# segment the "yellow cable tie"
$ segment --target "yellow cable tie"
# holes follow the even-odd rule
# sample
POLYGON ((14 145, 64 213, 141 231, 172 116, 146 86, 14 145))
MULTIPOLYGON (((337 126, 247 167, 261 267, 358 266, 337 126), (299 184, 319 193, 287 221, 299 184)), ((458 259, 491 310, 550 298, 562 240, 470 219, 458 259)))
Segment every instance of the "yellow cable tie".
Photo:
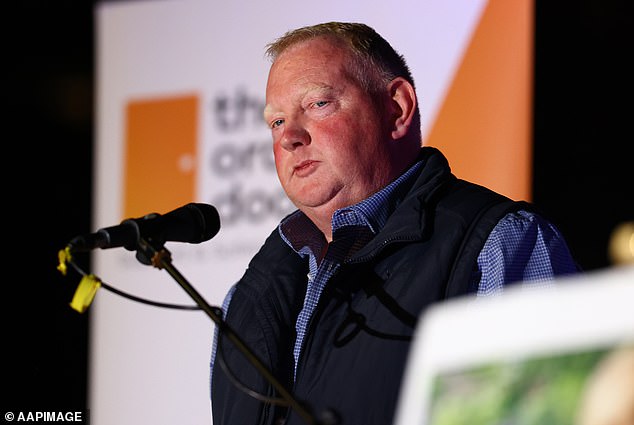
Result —
POLYGON ((72 308, 80 313, 82 313, 89 307, 93 300, 97 291, 101 287, 101 282, 99 278, 92 274, 83 276, 76 290, 70 305, 72 308))
POLYGON ((71 260, 72 262, 72 257, 70 249, 71 248, 67 246, 65 249, 59 251, 58 254, 59 264, 56 269, 62 273, 62 275, 66 276, 67 272, 67 265, 71 260))

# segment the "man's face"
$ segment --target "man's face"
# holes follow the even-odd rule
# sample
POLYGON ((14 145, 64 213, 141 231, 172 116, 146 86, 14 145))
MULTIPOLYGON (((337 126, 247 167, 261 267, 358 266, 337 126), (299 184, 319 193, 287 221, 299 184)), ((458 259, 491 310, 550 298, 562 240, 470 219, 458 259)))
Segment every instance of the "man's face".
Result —
POLYGON ((331 213, 335 210, 358 202, 386 185, 392 178, 388 152, 389 134, 385 118, 379 111, 385 109, 370 97, 346 71, 346 65, 350 60, 345 52, 323 39, 314 39, 292 47, 282 53, 271 67, 266 92, 265 119, 272 131, 274 156, 278 175, 284 189, 291 200, 297 207, 309 215, 331 213))

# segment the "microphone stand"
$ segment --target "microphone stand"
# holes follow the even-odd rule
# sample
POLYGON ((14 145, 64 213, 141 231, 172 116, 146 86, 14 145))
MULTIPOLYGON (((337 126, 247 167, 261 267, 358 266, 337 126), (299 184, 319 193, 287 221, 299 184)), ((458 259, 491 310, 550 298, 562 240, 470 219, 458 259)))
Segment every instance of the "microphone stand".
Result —
POLYGON ((321 424, 315 418, 273 375, 242 340, 222 318, 222 312, 220 308, 210 306, 204 299, 176 268, 172 264, 170 252, 161 244, 154 245, 144 238, 139 238, 136 258, 143 264, 166 270, 218 327, 221 333, 225 334, 243 354, 247 359, 268 381, 307 424, 316 425, 321 424))

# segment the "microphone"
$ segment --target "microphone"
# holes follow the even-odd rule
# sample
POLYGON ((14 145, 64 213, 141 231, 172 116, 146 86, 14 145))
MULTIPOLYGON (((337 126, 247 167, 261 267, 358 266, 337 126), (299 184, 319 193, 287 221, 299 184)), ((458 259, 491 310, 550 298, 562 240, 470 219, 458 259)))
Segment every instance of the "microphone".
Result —
POLYGON ((168 241, 183 242, 195 244, 209 240, 217 234, 220 228, 220 219, 216 208, 210 205, 201 203, 190 203, 163 215, 152 213, 139 218, 125 219, 118 225, 102 228, 93 233, 77 236, 69 242, 69 249, 74 252, 83 252, 98 248, 105 249, 109 248, 122 247, 132 251, 137 249, 139 241, 143 238, 154 242, 163 243, 168 241))

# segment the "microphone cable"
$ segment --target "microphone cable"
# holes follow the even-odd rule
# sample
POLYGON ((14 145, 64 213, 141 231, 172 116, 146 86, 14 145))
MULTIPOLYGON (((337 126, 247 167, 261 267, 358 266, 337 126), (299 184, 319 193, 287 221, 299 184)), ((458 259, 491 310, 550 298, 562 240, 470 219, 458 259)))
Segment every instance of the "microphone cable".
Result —
POLYGON ((70 304, 72 308, 81 313, 83 313, 91 303, 97 290, 102 287, 111 292, 129 300, 156 307, 181 310, 194 310, 201 311, 200 307, 196 305, 182 305, 162 302, 146 299, 127 293, 108 284, 95 275, 84 271, 74 260, 69 246, 58 252, 59 264, 57 269, 62 275, 66 276, 69 265, 78 273, 82 276, 80 283, 70 304))
POLYGON ((223 334, 219 329, 217 350, 216 357, 223 371, 229 380, 238 390, 259 401, 276 405, 290 407, 290 403, 286 400, 282 398, 268 396, 250 388, 238 379, 226 362, 222 346, 223 334))
MULTIPOLYGON (((83 270, 73 259, 71 245, 58 252, 59 261, 58 270, 62 275, 67 276, 69 266, 82 276, 70 306, 82 314, 91 304, 98 289, 102 287, 120 296, 133 301, 157 307, 184 310, 204 310, 198 306, 171 304, 145 299, 125 292, 106 283, 99 277, 83 270)), ((295 403, 282 397, 271 397, 253 390, 240 381, 230 369, 224 358, 224 353, 222 347, 223 333, 219 327, 217 359, 222 369, 233 385, 246 394, 262 402, 297 409, 298 413, 311 425, 337 425, 341 422, 334 411, 328 410, 324 411, 319 419, 315 418, 306 410, 306 406, 296 401, 295 403)), ((222 315, 222 311, 216 307, 217 315, 222 315)))

